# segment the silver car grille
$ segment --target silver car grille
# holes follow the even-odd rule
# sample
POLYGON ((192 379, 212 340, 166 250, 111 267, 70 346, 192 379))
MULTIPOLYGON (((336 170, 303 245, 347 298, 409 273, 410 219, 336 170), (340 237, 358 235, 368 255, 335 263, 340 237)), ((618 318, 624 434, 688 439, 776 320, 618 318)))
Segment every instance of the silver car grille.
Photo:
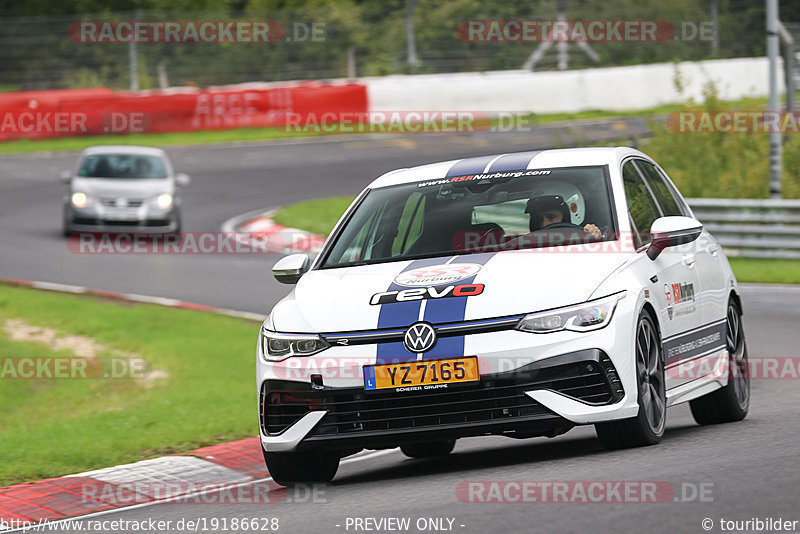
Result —
POLYGON ((140 207, 143 203, 143 199, 124 199, 126 202, 126 204, 119 206, 118 203, 119 198, 101 198, 101 204, 106 207, 125 207, 135 208, 140 207))

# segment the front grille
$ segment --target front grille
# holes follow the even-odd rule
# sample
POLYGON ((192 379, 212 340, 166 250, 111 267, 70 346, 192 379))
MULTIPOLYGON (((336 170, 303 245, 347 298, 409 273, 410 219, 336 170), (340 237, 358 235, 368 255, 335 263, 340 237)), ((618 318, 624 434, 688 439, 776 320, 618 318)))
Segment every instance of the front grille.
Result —
POLYGON ((539 415, 551 412, 523 394, 517 386, 488 387, 484 385, 479 388, 457 388, 444 392, 412 394, 390 394, 353 400, 352 396, 328 404, 329 412, 319 425, 317 434, 342 434, 364 431, 388 431, 450 424, 484 422, 500 419, 539 415))
POLYGON ((119 226, 132 227, 139 226, 139 221, 131 221, 111 220, 107 220, 102 223, 107 226, 119 226))
MULTIPOLYGON (((104 198, 100 200, 102 205, 108 207, 117 207, 117 198, 104 198)), ((139 199, 127 199, 126 207, 139 207, 143 204, 143 200, 139 199)))
POLYGON ((608 404, 618 399, 610 386, 607 374, 598 361, 589 360, 544 367, 534 363, 517 371, 484 376, 478 384, 467 386, 454 386, 450 389, 407 393, 385 392, 366 393, 363 388, 313 390, 310 384, 281 381, 267 381, 262 390, 262 429, 269 434, 279 434, 311 410, 328 410, 313 435, 354 435, 360 432, 389 432, 397 430, 427 428, 451 424, 489 422, 534 416, 552 414, 549 410, 525 395, 526 391, 546 389, 556 391, 592 405, 608 404))

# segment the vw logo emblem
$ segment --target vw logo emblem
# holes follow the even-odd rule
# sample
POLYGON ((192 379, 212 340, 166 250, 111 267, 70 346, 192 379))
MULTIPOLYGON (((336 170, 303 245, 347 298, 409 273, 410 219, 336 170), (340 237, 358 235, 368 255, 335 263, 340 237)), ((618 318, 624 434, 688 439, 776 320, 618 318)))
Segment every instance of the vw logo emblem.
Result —
POLYGON ((128 202, 126 198, 118 198, 115 203, 116 207, 120 208, 124 208, 128 206, 128 202))
POLYGON ((430 350, 435 344, 437 340, 436 332, 430 324, 423 322, 419 322, 410 326, 406 332, 404 338, 404 344, 407 350, 414 353, 421 353, 430 350))

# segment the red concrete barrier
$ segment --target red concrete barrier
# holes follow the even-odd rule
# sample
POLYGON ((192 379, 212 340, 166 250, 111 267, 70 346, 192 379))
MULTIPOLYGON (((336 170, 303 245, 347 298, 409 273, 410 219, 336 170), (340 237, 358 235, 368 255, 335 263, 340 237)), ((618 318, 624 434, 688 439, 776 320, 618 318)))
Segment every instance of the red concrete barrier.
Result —
POLYGON ((368 111, 366 86, 357 84, 325 84, 318 82, 308 82, 291 85, 254 88, 249 88, 245 85, 211 89, 183 89, 168 91, 116 92, 106 88, 0 93, 0 141, 86 135, 174 132, 277 126, 285 125, 287 114, 303 115, 328 113, 364 113, 368 111))

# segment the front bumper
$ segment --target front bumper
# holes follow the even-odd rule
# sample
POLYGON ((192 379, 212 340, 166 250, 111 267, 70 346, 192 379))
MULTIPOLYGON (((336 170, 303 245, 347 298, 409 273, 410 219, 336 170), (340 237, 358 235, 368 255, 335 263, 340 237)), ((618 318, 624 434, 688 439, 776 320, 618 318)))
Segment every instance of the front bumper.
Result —
POLYGON ((79 209, 67 204, 64 214, 64 232, 90 232, 115 233, 119 232, 140 233, 171 233, 180 230, 180 214, 177 206, 164 210, 144 205, 138 208, 110 208, 103 206, 97 206, 79 209))
POLYGON ((378 343, 341 347, 338 343, 312 357, 293 357, 277 362, 266 362, 259 352, 256 367, 260 436, 264 449, 269 452, 313 449, 346 450, 393 447, 403 443, 495 434, 519 437, 557 434, 575 425, 597 423, 634 417, 638 412, 634 343, 635 327, 641 305, 635 298, 620 300, 610 325, 591 332, 562 331, 546 334, 533 334, 510 329, 470 333, 463 336, 463 355, 477 355, 481 378, 480 382, 444 390, 368 393, 364 390, 363 366, 376 363, 378 343), (290 395, 276 404, 269 396, 273 393, 290 395), (574 371, 582 367, 586 376, 580 377, 574 371))
POLYGON ((262 443, 266 451, 317 450, 357 450, 363 448, 393 448, 403 443, 488 435, 501 435, 520 438, 557 435, 566 431, 578 422, 548 408, 553 399, 537 400, 539 394, 555 396, 569 413, 576 412, 583 417, 592 412, 606 414, 617 411, 625 396, 620 378, 610 358, 600 349, 589 349, 534 362, 512 371, 483 375, 479 383, 432 392, 367 392, 362 388, 336 388, 283 380, 267 380, 262 383, 259 398, 259 415, 262 443))

